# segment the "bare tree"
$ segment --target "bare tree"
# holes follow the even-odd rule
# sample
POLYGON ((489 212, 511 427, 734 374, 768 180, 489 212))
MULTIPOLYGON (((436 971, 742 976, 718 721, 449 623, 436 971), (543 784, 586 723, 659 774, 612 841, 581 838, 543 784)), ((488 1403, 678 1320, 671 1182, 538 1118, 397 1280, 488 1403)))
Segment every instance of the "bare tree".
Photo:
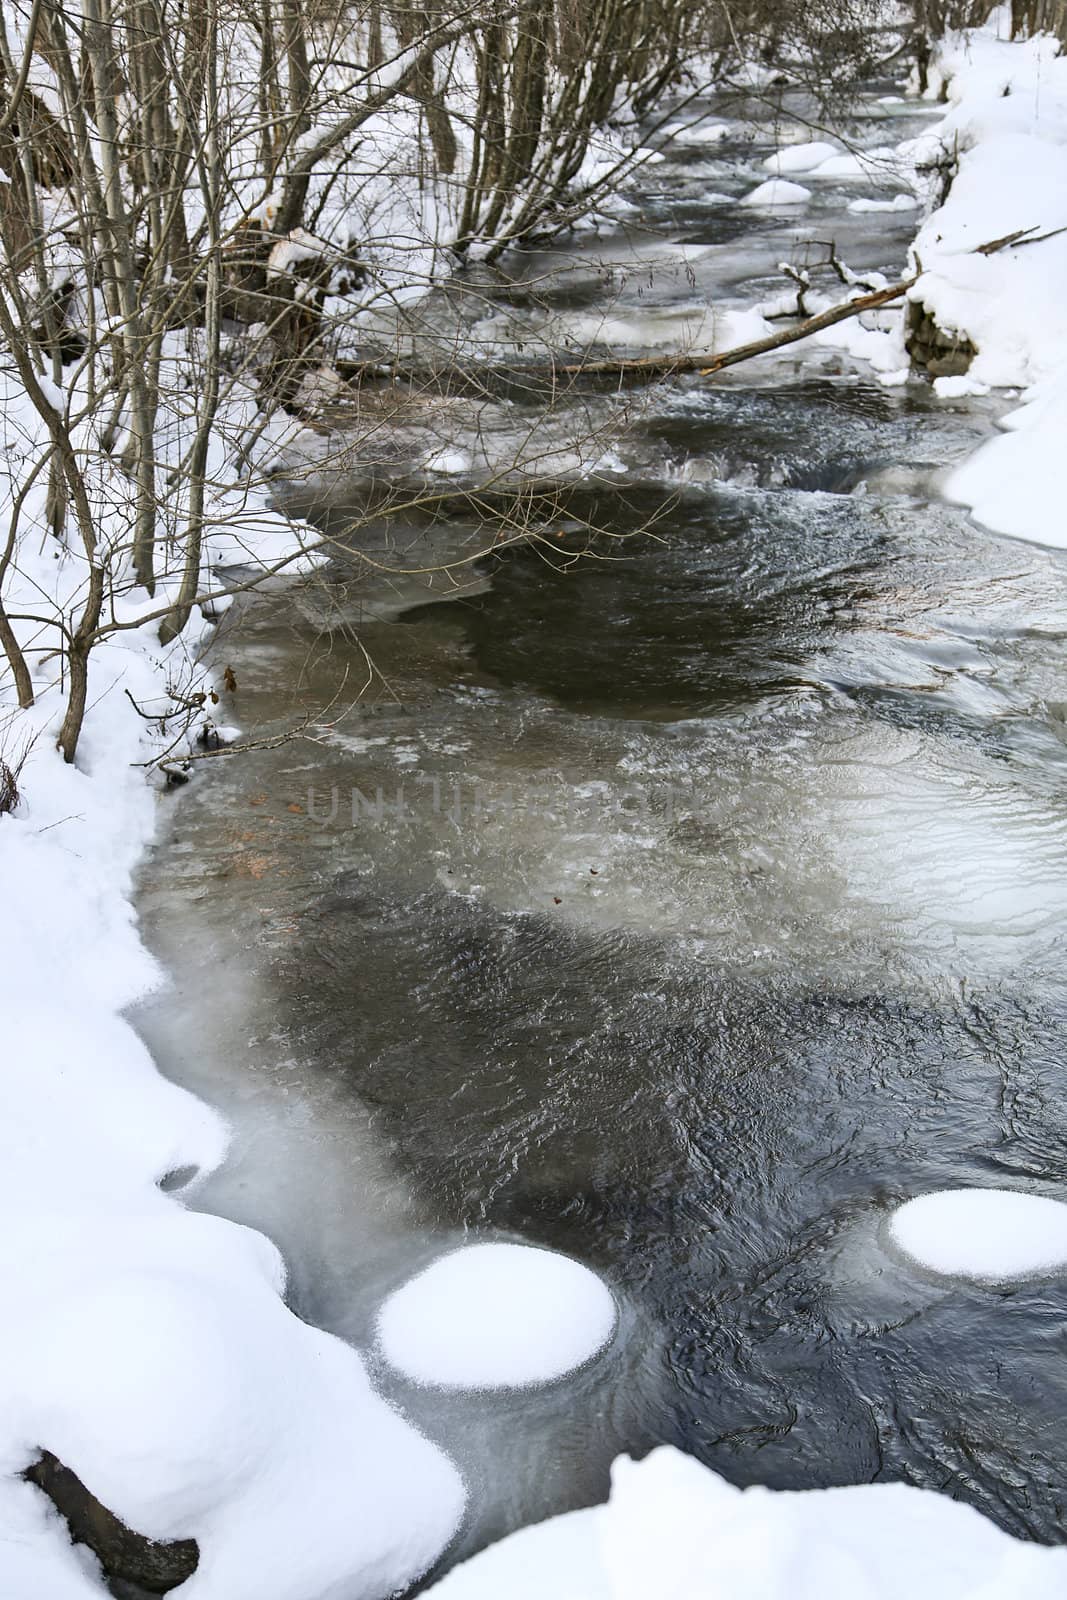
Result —
MULTIPOLYGON (((0 644, 21 706, 32 703, 35 669, 54 662, 67 695, 59 748, 73 761, 88 702, 91 654, 122 630, 154 624, 164 646, 182 637, 195 612, 259 580, 246 574, 228 584, 211 576, 213 529, 262 501, 266 441, 308 402, 308 383, 325 361, 363 382, 396 370, 402 341, 419 338, 419 318, 394 314, 402 295, 466 258, 497 262, 512 245, 567 226, 640 160, 641 118, 697 55, 716 73, 746 49, 795 51, 814 39, 828 59, 856 61, 864 0, 823 0, 814 9, 757 4, 737 14, 713 0, 424 0, 407 8, 372 0, 8 0, 0 26, 0 165, 6 174, 0 249, 0 341, 21 396, 26 448, 10 468, 7 525, 0 535, 0 644), (17 583, 23 537, 43 524, 68 582, 64 591, 45 596, 17 583), (344 350, 374 329, 398 348, 346 366, 344 350), (590 168, 591 145, 614 122, 613 155, 590 168)), ((497 462, 481 487, 502 526, 537 533, 538 517, 497 462)), ((453 353, 435 343, 419 377, 436 396, 470 380, 469 353, 460 338, 453 353)), ((384 421, 365 407, 351 425, 372 452, 384 421)), ((448 496, 426 482, 393 497, 404 506, 448 496)), ((527 481, 537 448, 524 442, 527 481)))

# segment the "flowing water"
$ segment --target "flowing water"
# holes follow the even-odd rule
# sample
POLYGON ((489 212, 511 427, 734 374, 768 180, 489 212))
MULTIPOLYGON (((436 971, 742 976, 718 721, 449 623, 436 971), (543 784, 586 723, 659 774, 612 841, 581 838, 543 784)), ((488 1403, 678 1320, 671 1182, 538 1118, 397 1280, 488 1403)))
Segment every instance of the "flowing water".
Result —
MULTIPOLYGON (((937 474, 990 431, 990 413, 938 400, 922 385, 883 390, 837 350, 805 349, 716 385, 680 379, 643 394, 506 398, 472 431, 470 401, 396 429, 374 472, 438 437, 476 458, 536 438, 535 480, 558 494, 536 517, 540 538, 483 555, 492 509, 475 519, 459 495, 436 516, 356 523, 368 475, 336 464, 299 493, 340 541, 337 559, 313 581, 245 605, 218 644, 238 679, 231 714, 253 733, 317 708, 302 738, 203 768, 166 812, 139 894, 147 936, 174 979, 136 1017, 163 1070, 219 1107, 235 1127, 232 1156, 190 1202, 264 1229, 286 1254, 295 1311, 366 1349, 382 1297, 458 1237, 510 1237, 561 1249, 602 1273, 623 1309, 614 1345, 575 1377, 534 1393, 439 1397, 380 1372, 383 1390, 457 1458, 471 1488, 470 1514, 450 1561, 519 1524, 604 1497, 612 1456, 672 1441, 737 1483, 793 1487, 903 1480, 962 1497, 1020 1536, 1057 1541, 1067 1480, 1067 1275, 996 1289, 934 1280, 886 1248, 885 1217, 902 1198, 944 1185, 1001 1184, 1067 1199, 1067 1050, 1060 934, 1067 902, 1067 573, 1059 554, 988 537, 937 498, 937 474)), ((625 225, 521 261, 513 285, 436 297, 418 315, 489 342, 589 337, 602 317, 617 348, 652 349, 708 301, 738 308, 776 287, 776 264, 829 233, 855 265, 899 270, 914 216, 842 211, 868 185, 822 183, 802 215, 738 207, 779 138, 799 135, 786 108, 754 127, 736 107, 723 142, 674 140, 637 183, 625 225)), ((861 144, 891 143, 922 125, 922 112, 868 96, 855 130, 861 144)))

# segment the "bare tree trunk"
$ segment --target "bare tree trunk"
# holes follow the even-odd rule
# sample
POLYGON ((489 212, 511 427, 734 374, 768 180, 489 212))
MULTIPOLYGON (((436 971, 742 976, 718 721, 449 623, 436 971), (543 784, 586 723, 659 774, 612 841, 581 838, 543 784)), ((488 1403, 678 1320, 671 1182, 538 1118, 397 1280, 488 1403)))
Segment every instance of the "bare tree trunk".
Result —
POLYGON ((200 404, 197 430, 188 464, 189 499, 183 572, 178 597, 173 611, 160 623, 160 643, 169 644, 185 629, 200 582, 206 484, 205 478, 211 435, 218 410, 221 332, 221 276, 220 201, 222 174, 218 137, 219 133, 217 59, 217 0, 209 0, 206 150, 201 162, 201 183, 209 235, 209 249, 206 267, 204 350, 205 389, 200 404))
POLYGON ((302 0, 282 0, 282 15, 287 65, 290 138, 299 138, 310 126, 310 100, 311 83, 308 61, 306 31, 302 0))
POLYGON ((10 667, 20 709, 27 709, 34 704, 34 695, 31 678, 24 654, 9 621, 2 601, 0 601, 0 644, 10 667))
POLYGON ((113 313, 119 318, 130 387, 130 446, 127 459, 136 488, 137 513, 133 541, 133 567, 138 581, 152 595, 155 585, 156 476, 154 439, 156 403, 144 370, 149 351, 139 316, 135 267, 122 186, 120 138, 117 115, 118 87, 116 73, 114 21, 109 0, 85 0, 86 38, 98 112, 99 145, 106 219, 106 256, 112 284, 113 313))

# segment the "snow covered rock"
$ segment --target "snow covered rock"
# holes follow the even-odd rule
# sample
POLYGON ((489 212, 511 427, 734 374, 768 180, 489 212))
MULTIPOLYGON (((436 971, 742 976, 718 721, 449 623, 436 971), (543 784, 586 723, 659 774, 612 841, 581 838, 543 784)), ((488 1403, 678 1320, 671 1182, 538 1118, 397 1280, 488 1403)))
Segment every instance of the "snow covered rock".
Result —
POLYGON ((812 174, 821 178, 860 179, 884 178, 897 175, 899 164, 898 152, 891 146, 880 146, 866 151, 834 152, 812 169, 812 174))
POLYGON ((617 1318, 613 1297, 595 1273, 564 1256, 547 1250, 496 1241, 461 1248, 442 1257, 394 1293, 381 1309, 377 1330, 380 1346, 389 1363, 415 1382, 443 1387, 474 1389, 534 1385, 553 1381, 585 1363, 611 1339, 617 1318))
POLYGON ((779 178, 773 178, 762 184, 742 198, 740 204, 748 206, 765 206, 769 207, 803 205, 811 198, 811 191, 798 184, 779 178))
POLYGON ((823 141, 811 141, 803 143, 785 146, 763 161, 763 168, 777 176, 789 173, 805 173, 811 171, 839 153, 835 146, 823 141))
POLYGON ((458 449, 442 448, 430 455, 425 462, 427 471, 444 476, 461 476, 471 469, 471 459, 467 453, 458 449))
POLYGON ((907 212, 917 209, 919 202, 913 194, 902 192, 889 199, 879 199, 867 197, 859 197, 850 201, 847 208, 849 212, 854 214, 907 212))
POLYGON ((1000 1282, 1067 1267, 1067 1204, 1022 1192, 998 1189, 961 1189, 934 1192, 911 1199, 896 1211, 890 1223, 890 1237, 900 1250, 926 1268, 940 1274, 986 1282, 1000 1282))
POLYGON ((730 130, 728 125, 718 122, 709 122, 705 120, 694 124, 684 124, 674 125, 665 130, 665 134, 674 142, 688 145, 711 144, 719 143, 729 136, 730 130))

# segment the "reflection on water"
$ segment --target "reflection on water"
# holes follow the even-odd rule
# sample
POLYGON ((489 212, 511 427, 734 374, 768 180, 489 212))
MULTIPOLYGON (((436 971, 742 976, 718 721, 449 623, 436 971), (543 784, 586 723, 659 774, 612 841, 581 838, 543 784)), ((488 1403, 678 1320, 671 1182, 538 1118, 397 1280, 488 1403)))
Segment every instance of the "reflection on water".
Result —
MULTIPOLYGON (((665 385, 618 433, 615 477, 563 488, 559 542, 488 557, 455 583, 421 570, 485 538, 460 512, 432 524, 364 527, 323 581, 250 606, 224 645, 239 677, 234 716, 252 731, 307 705, 334 709, 299 740, 215 767, 174 804, 141 886, 146 932, 176 981, 137 1018, 164 1069, 220 1106, 236 1128, 232 1159, 198 1191, 195 1202, 265 1229, 286 1253, 298 1313, 363 1344, 385 1293, 467 1229, 564 1249, 604 1273, 624 1308, 614 1346, 579 1376, 544 1392, 464 1401, 381 1383, 461 1464, 473 1493, 461 1554, 517 1524, 603 1495, 612 1454, 675 1441, 737 1482, 793 1486, 901 1479, 960 1495, 1018 1534, 1059 1537, 1067 1438, 1066 1279, 991 1289, 934 1282, 885 1251, 882 1219, 904 1197, 941 1185, 1004 1183, 1064 1197, 1067 1186, 1067 1059, 1059 936, 1064 917, 1067 580, 1059 557, 981 536, 954 511, 899 491, 962 451, 986 423, 917 395, 783 376, 777 387, 665 385), (362 683, 370 657, 376 676, 355 705, 334 700, 345 673, 362 683), (698 458, 713 464, 698 485, 681 470, 698 458)), ((690 147, 676 168, 687 206, 701 154, 690 147)), ((324 518, 344 528, 344 488, 334 484, 324 518)), ((650 209, 663 208, 671 179, 659 166, 650 209)), ((707 161, 755 160, 710 146, 707 161)))

